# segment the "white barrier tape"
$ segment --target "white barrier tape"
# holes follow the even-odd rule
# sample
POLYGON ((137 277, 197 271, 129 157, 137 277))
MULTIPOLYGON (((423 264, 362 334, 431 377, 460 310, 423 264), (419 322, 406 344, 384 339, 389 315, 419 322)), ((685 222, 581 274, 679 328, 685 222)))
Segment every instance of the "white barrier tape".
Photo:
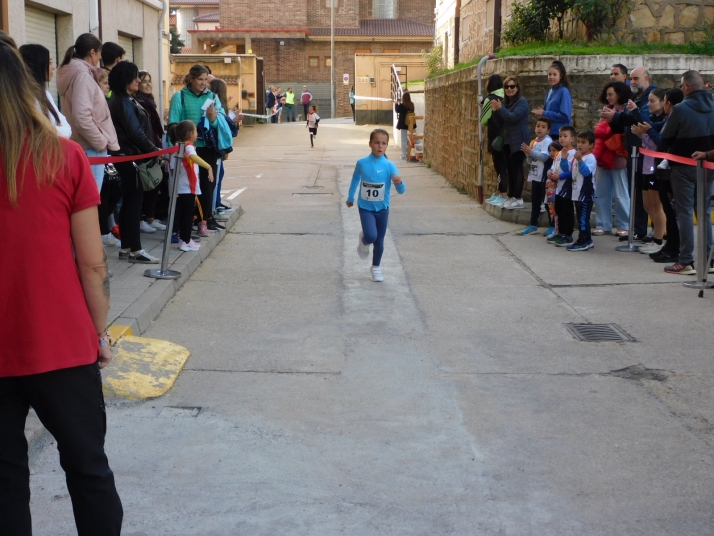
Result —
POLYGON ((368 100, 377 101, 392 102, 392 99, 388 98, 370 97, 366 97, 356 96, 354 97, 355 101, 360 100, 368 100))
POLYGON ((277 115, 278 115, 279 111, 277 111, 271 115, 259 114, 255 114, 245 113, 241 112, 244 117, 253 117, 257 118, 268 119, 277 115))

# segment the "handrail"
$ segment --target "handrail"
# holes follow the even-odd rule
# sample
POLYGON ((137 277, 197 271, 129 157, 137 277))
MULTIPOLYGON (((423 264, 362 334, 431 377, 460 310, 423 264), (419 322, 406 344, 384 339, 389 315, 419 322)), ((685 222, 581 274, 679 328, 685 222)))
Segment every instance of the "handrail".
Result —
POLYGON ((392 63, 391 78, 391 96, 394 103, 397 104, 401 102, 402 98, 404 92, 402 86, 398 73, 396 70, 396 66, 392 63))

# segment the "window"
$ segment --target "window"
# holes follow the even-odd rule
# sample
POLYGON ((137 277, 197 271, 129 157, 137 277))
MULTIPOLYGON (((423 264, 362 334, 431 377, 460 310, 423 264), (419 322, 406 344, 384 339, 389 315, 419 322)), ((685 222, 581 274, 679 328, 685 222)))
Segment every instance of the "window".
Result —
POLYGON ((397 19, 397 0, 372 0, 372 17, 376 19, 397 19))
POLYGON ((325 57, 324 60, 324 67, 326 68, 330 68, 332 64, 331 61, 331 57, 325 57))
POLYGON ((384 49, 384 53, 387 54, 398 54, 400 53, 400 49, 384 49))
POLYGON ((312 56, 308 58, 308 67, 316 69, 319 68, 319 59, 321 58, 312 56))

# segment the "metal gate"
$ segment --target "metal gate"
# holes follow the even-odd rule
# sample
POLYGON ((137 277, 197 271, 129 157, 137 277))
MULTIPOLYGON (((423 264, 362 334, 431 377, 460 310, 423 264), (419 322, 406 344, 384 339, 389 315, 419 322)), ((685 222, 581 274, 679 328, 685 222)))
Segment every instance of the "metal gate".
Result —
POLYGON ((290 86, 296 95, 296 115, 303 115, 303 108, 300 102, 300 98, 303 86, 307 85, 309 90, 313 97, 313 104, 318 105, 318 114, 322 119, 331 118, 331 113, 330 82, 315 82, 311 83, 299 82, 272 82, 265 86, 273 85, 281 88, 284 94, 290 86))
MULTIPOLYGON (((57 68, 62 59, 58 54, 56 32, 56 18, 55 14, 25 5, 26 44, 39 44, 44 46, 50 51, 50 55, 57 68)), ((49 84, 49 90, 59 107, 59 98, 55 78, 49 84)))
MULTIPOLYGON (((118 36, 118 43, 125 51, 125 55, 124 57, 125 61, 134 62, 134 39, 128 36, 120 34, 118 36)), ((139 66, 140 70, 143 66, 139 66)))

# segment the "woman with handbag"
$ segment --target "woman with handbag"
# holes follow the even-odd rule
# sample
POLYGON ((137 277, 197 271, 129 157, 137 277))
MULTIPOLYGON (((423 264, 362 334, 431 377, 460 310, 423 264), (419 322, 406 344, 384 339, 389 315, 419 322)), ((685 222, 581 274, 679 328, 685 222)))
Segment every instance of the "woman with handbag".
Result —
POLYGON ((501 206, 507 199, 508 184, 507 180, 506 157, 502 152, 503 142, 502 132, 503 120, 498 116, 494 115, 491 106, 493 100, 502 100, 505 96, 502 77, 498 74, 492 74, 489 78, 486 87, 488 94, 483 102, 479 119, 482 125, 487 127, 487 150, 491 155, 492 161, 497 178, 497 187, 492 196, 484 201, 495 206, 501 206))
MULTIPOLYGON (((148 114, 132 96, 138 91, 140 81, 138 67, 133 63, 124 61, 117 64, 109 73, 109 83, 112 93, 109 102, 111 117, 116 129, 120 150, 112 153, 119 155, 139 155, 154 152, 160 149, 153 143, 154 136, 148 114)), ((117 163, 115 165, 120 176, 123 198, 119 221, 122 248, 119 253, 119 258, 127 260, 131 263, 151 264, 158 263, 159 259, 148 254, 141 246, 140 228, 144 186, 139 176, 141 165, 143 173, 152 173, 158 170, 159 183, 161 179, 160 166, 156 158, 117 163)))
POLYGON ((521 89, 517 78, 509 75, 504 82, 505 97, 504 101, 496 100, 491 101, 491 110, 502 120, 505 131, 502 135, 504 143, 502 150, 507 159, 506 164, 508 179, 508 198, 501 206, 506 209, 523 208, 522 192, 524 184, 524 163, 526 155, 521 149, 521 145, 530 143, 530 134, 528 126, 529 104, 521 94, 521 89))
MULTIPOLYGON (((627 153, 623 144, 623 134, 613 132, 608 121, 602 120, 595 127, 594 132, 596 140, 593 153, 597 161, 595 196, 594 202, 596 215, 596 228, 592 230, 592 235, 601 235, 612 232, 613 219, 612 208, 614 195, 616 200, 615 211, 615 218, 617 229, 616 235, 623 236, 628 233, 629 225, 630 198, 627 179, 627 153)), ((622 112, 631 96, 631 90, 624 82, 611 82, 604 86, 599 99, 607 108, 622 112)))
MULTIPOLYGON (((207 144, 205 138, 207 129, 217 131, 229 128, 225 121, 224 108, 213 92, 208 89, 208 72, 204 66, 197 64, 192 66, 184 79, 185 87, 173 96, 170 103, 168 127, 183 120, 189 120, 198 126, 199 139, 195 143, 197 155, 209 164, 213 171, 213 177, 217 176, 217 163, 219 156, 214 149, 207 144), (212 101, 206 106, 208 100, 212 101)), ((199 227, 199 235, 204 236, 210 235, 210 231, 216 232, 225 228, 217 223, 212 214, 212 208, 215 185, 209 178, 207 170, 199 168, 199 180, 201 192, 199 198, 201 210, 204 217, 205 226, 202 221, 199 227)))
MULTIPOLYGON (((141 69, 139 73, 140 82, 138 91, 133 95, 136 100, 147 113, 150 121, 153 137, 151 141, 158 147, 162 147, 163 128, 163 124, 157 110, 157 105, 153 95, 152 78, 149 72, 141 69)), ((155 219, 156 208, 161 184, 165 184, 168 188, 168 179, 167 174, 162 173, 162 183, 154 189, 144 192, 143 211, 145 219, 141 221, 140 226, 142 232, 152 233, 157 230, 161 231, 166 229, 165 225, 155 219), (166 175, 166 180, 164 180, 164 175, 166 175)))

